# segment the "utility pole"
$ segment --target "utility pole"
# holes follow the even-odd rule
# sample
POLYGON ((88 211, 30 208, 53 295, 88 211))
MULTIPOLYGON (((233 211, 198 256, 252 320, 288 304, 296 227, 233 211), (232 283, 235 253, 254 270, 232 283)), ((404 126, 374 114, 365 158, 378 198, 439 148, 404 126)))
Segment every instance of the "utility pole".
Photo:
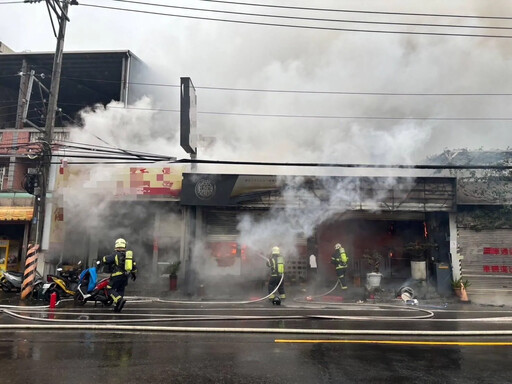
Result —
MULTIPOLYGON (((77 4, 76 0, 62 0, 62 4, 57 0, 45 0, 49 12, 54 34, 57 39, 56 51, 54 57, 49 99, 47 111, 45 128, 40 155, 41 161, 37 171, 35 175, 39 182, 37 186, 38 192, 34 187, 34 212, 30 236, 30 244, 27 251, 25 259, 25 266, 21 291, 21 298, 25 299, 31 295, 35 278, 35 273, 38 262, 38 250, 42 249, 42 238, 45 215, 46 196, 48 187, 52 155, 51 146, 60 85, 60 81, 66 25, 69 20, 67 13, 70 4, 77 4), (56 32, 54 22, 52 16, 52 10, 56 17, 59 27, 58 33, 56 32)), ((26 3, 37 3, 42 0, 25 0, 26 3)))
MULTIPOLYGON (((53 131, 55 123, 55 117, 57 109, 58 97, 59 92, 66 27, 69 20, 68 13, 68 8, 70 4, 77 5, 76 0, 65 0, 61 2, 57 0, 46 0, 46 5, 56 16, 59 28, 56 32, 51 12, 50 16, 54 33, 57 39, 56 52, 55 50, 53 65, 50 91, 46 117, 44 140, 42 142, 42 160, 40 184, 41 191, 39 196, 36 196, 34 207, 35 228, 33 224, 30 236, 32 244, 41 244, 45 214, 46 197, 49 181, 49 176, 52 156, 51 145, 53 138, 53 131)), ((41 1, 33 0, 24 0, 29 3, 41 1)))

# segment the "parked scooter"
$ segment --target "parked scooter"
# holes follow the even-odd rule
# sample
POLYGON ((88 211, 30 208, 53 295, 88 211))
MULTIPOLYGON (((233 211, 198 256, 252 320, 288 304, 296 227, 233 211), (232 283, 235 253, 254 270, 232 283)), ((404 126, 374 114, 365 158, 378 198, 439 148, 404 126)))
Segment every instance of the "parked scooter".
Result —
POLYGON ((57 275, 51 274, 47 275, 47 283, 42 286, 42 296, 45 301, 50 301, 51 295, 55 292, 57 296, 57 301, 64 297, 70 297, 75 295, 79 282, 79 275, 82 270, 82 263, 80 260, 76 265, 69 269, 64 270, 62 267, 57 268, 57 275))
MULTIPOLYGON (((104 278, 99 281, 97 279, 97 267, 92 267, 83 271, 80 275, 79 282, 74 298, 75 305, 83 306, 88 301, 100 302, 105 306, 111 306, 114 300, 109 296, 107 287, 109 282, 109 277, 104 278)), ((101 263, 98 261, 97 266, 101 263)))
MULTIPOLYGON (((7 271, 0 271, 0 287, 3 291, 7 293, 12 292, 20 292, 22 284, 23 278, 23 272, 7 271)), ((38 286, 43 283, 42 276, 36 270, 36 276, 34 282, 34 287, 38 286)))

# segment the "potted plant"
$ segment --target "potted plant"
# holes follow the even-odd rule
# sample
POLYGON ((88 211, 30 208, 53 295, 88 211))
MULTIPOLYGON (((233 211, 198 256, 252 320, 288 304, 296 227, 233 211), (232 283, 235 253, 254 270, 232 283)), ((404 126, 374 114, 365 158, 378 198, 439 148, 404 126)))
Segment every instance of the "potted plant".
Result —
POLYGON ((176 261, 171 263, 170 263, 166 270, 166 271, 169 275, 170 283, 170 290, 176 290, 177 288, 177 278, 178 278, 177 274, 179 270, 181 263, 181 261, 176 261))
POLYGON ((375 250, 369 251, 371 250, 366 249, 362 257, 367 261, 368 265, 372 268, 372 272, 366 274, 367 282, 367 289, 372 290, 380 287, 380 284, 382 276, 380 272, 380 264, 383 258, 381 254, 375 250))
POLYGON ((407 244, 404 248, 405 254, 410 257, 411 267, 411 274, 413 279, 418 280, 427 280, 427 250, 437 248, 437 244, 433 243, 423 242, 416 241, 418 242, 407 244))
POLYGON ((363 255, 363 257, 371 268, 373 273, 379 273, 380 271, 380 264, 383 258, 381 254, 377 251, 375 250, 371 251, 367 249, 366 249, 363 255))
POLYGON ((462 293, 462 285, 466 290, 471 284, 468 279, 463 279, 465 278, 461 277, 459 279, 452 281, 451 285, 454 290, 455 294, 459 297, 461 297, 462 293))

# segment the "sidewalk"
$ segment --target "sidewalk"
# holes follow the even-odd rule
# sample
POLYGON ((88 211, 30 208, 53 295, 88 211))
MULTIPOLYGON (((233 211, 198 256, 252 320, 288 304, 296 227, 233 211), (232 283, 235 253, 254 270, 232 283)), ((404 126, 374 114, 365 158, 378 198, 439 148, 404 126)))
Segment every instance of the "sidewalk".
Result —
MULTIPOLYGON (((288 303, 294 302, 298 305, 339 303, 360 303, 391 305, 412 305, 442 308, 457 306, 463 308, 474 307, 483 308, 487 307, 502 308, 511 308, 512 304, 495 303, 490 301, 485 303, 471 302, 471 292, 469 292, 469 303, 462 302, 454 294, 445 297, 438 294, 435 288, 431 286, 424 289, 413 288, 417 302, 406 303, 400 297, 398 284, 383 284, 382 289, 371 292, 366 291, 364 287, 350 286, 347 290, 343 290, 338 286, 333 290, 336 281, 328 281, 313 289, 305 283, 284 284, 288 303)), ((194 287, 187 291, 183 284, 178 283, 177 290, 171 290, 168 279, 155 284, 148 284, 138 280, 129 283, 125 293, 126 296, 134 296, 160 298, 170 300, 205 302, 231 302, 235 305, 239 302, 254 301, 256 302, 268 295, 267 284, 265 280, 251 281, 211 281, 194 287)), ((49 305, 43 301, 31 300, 21 301, 19 293, 8 293, 0 292, 0 305, 49 305)), ((260 300, 263 305, 267 304, 266 300, 260 300)))
MULTIPOLYGON (((129 285, 126 294, 132 296, 142 296, 157 297, 170 300, 212 301, 232 301, 232 302, 257 300, 268 295, 267 284, 264 280, 257 282, 212 282, 200 284, 187 292, 186 287, 178 283, 178 289, 172 292, 168 286, 148 286, 142 287, 137 284, 129 285)), ((383 286, 381 290, 370 292, 366 291, 364 287, 349 286, 348 290, 343 290, 338 286, 333 290, 336 281, 333 281, 313 289, 305 283, 285 284, 287 302, 295 301, 299 302, 324 304, 333 303, 358 303, 381 304, 406 304, 397 293, 400 287, 390 286, 383 286)), ((416 289, 414 298, 419 301, 417 305, 428 305, 440 307, 461 303, 459 299, 454 295, 446 297, 440 296, 432 286, 424 290, 416 289)))

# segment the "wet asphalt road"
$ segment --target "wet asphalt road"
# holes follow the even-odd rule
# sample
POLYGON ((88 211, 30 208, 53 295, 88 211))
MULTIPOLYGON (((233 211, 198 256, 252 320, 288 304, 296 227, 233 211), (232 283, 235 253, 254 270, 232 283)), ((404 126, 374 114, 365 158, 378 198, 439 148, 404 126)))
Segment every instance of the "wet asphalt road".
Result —
MULTIPOLYGON (((284 338, 290 342, 279 342, 271 335, 151 333, 57 332, 38 332, 18 331, 0 336, 0 361, 3 367, 2 383, 18 384, 37 381, 47 383, 89 383, 94 382, 113 383, 509 383, 511 371, 509 362, 512 357, 512 346, 473 346, 352 344, 319 342, 313 343, 294 343, 296 336, 284 338)), ((350 338, 327 338, 332 341, 357 341, 362 339, 350 338)))
POLYGON ((63 302, 55 309, 6 306, 17 304, 0 299, 4 311, 0 317, 0 327, 21 326, 26 329, 1 329, 0 344, 1 383, 32 383, 36 377, 43 383, 138 383, 142 382, 161 383, 509 383, 511 375, 512 335, 504 335, 512 329, 512 310, 508 308, 485 308, 469 305, 455 305, 444 308, 434 306, 411 308, 400 303, 391 305, 327 304, 291 302, 279 307, 263 303, 245 305, 168 303, 142 300, 129 302, 122 314, 114 314, 110 309, 91 305, 76 309, 70 302, 63 302), (482 331, 478 336, 426 336, 414 334, 419 331, 467 331, 482 331), (314 334, 323 330, 348 332, 344 334, 314 334), (386 334, 386 331, 405 331, 404 335, 386 334), (253 332, 249 330, 274 330, 278 333, 253 332), (360 334, 369 331, 381 330, 383 334, 360 334), (98 326, 98 330, 75 328, 85 326, 98 326), (292 330, 310 330, 306 333, 294 334, 292 330), (125 326, 123 330, 101 327, 125 326), (183 327, 191 331, 185 332, 175 327, 183 327), (134 327, 149 327, 145 331, 134 327), (496 335, 485 335, 492 330, 496 335), (37 325, 44 329, 32 329, 37 325))

